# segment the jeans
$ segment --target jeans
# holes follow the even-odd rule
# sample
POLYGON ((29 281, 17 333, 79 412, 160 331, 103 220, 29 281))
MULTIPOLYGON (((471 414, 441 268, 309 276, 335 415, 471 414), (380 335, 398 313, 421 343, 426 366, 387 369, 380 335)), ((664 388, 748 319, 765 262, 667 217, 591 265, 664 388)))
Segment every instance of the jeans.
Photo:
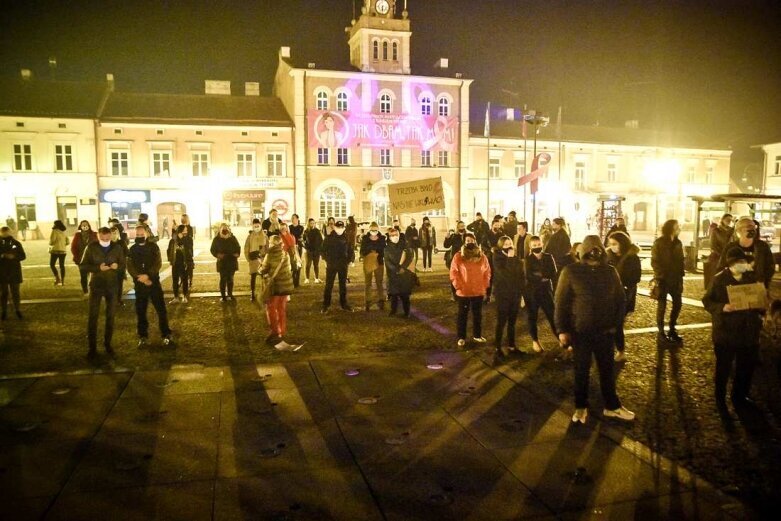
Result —
POLYGON ((95 351, 97 344, 97 332, 101 301, 106 299, 105 312, 104 347, 110 348, 113 334, 114 319, 117 302, 117 298, 118 288, 91 288, 89 296, 88 340, 89 351, 95 351))
POLYGON ((457 296, 456 299, 458 304, 457 327, 458 339, 465 339, 466 335, 468 314, 471 309, 473 321, 473 338, 480 338, 482 335, 482 314, 483 296, 469 297, 465 297, 457 296))
POLYGON ((306 257, 307 257, 306 264, 306 278, 310 280, 310 269, 313 265, 314 269, 314 274, 316 279, 319 279, 319 270, 320 254, 318 253, 308 251, 306 257))
POLYGON ((723 400, 726 395, 728 381, 734 361, 735 373, 731 395, 734 400, 740 400, 748 397, 753 374, 758 358, 759 344, 737 346, 737 345, 718 344, 714 346, 716 358, 715 381, 715 391, 717 400, 723 400))
POLYGON ((172 267, 172 283, 174 296, 178 298, 180 285, 181 285, 183 295, 188 298, 189 294, 189 283, 187 269, 186 265, 183 263, 175 263, 172 267))
POLYGON ((433 246, 427 246, 421 248, 422 252, 423 262, 422 260, 424 269, 433 267, 432 261, 433 253, 433 246))
POLYGON ((534 291, 527 300, 526 304, 529 333, 533 341, 538 341, 538 312, 541 307, 550 325, 552 332, 556 335, 556 329, 554 321, 554 304, 551 292, 546 289, 534 291))
POLYGON ((50 253, 50 268, 57 281, 64 282, 65 270, 65 261, 66 253, 50 253), (57 261, 59 264, 59 274, 55 266, 57 261))
POLYGON ((326 278, 323 301, 323 307, 328 308, 331 304, 333 285, 338 274, 339 280, 339 294, 340 306, 344 308, 348 307, 347 298, 347 290, 346 286, 347 278, 347 273, 348 267, 346 266, 336 267, 327 266, 326 273, 326 278))
POLYGON ((159 280, 153 280, 152 286, 148 286, 137 281, 134 286, 136 299, 135 304, 137 319, 137 332, 139 337, 147 338, 149 323, 147 317, 147 310, 150 299, 157 313, 161 336, 165 337, 171 334, 167 319, 167 311, 165 305, 163 291, 159 280))
POLYGON ((282 295, 278 296, 272 296, 270 300, 266 302, 266 315, 268 323, 270 327, 271 333, 275 334, 281 337, 285 335, 287 331, 287 322, 286 317, 287 299, 287 295, 282 295))
POLYGON ((391 314, 396 314, 398 307, 399 301, 401 302, 403 311, 405 317, 409 316, 410 310, 410 294, 400 294, 396 295, 391 295, 391 314))
POLYGON ((682 308, 682 291, 683 287, 682 280, 680 283, 668 285, 662 280, 660 296, 657 302, 657 327, 659 332, 664 332, 664 323, 668 293, 672 299, 672 306, 669 325, 670 330, 675 330, 678 318, 682 308))
POLYGON ((375 302, 382 306, 384 303, 383 280, 384 274, 384 266, 381 265, 373 271, 368 273, 364 273, 365 277, 365 305, 368 306, 373 302, 375 302), (375 298, 371 300, 372 286, 372 280, 374 280, 375 286, 375 298))
POLYGON ((496 298, 497 314, 497 320, 495 334, 495 346, 497 349, 501 347, 503 334, 506 325, 509 346, 515 347, 515 328, 520 306, 520 297, 502 297, 496 298))
POLYGON ((235 271, 222 271, 218 273, 220 276, 219 287, 221 297, 226 298, 226 290, 227 292, 227 296, 233 297, 234 277, 235 271))
POLYGON ((614 371, 614 358, 613 345, 615 333, 595 333, 573 334, 572 339, 574 354, 575 388, 575 408, 588 408, 589 383, 592 354, 596 361, 605 408, 614 411, 622 406, 616 393, 614 371))
POLYGON ((80 280, 82 291, 84 294, 88 293, 88 289, 89 273, 88 271, 80 270, 80 280))

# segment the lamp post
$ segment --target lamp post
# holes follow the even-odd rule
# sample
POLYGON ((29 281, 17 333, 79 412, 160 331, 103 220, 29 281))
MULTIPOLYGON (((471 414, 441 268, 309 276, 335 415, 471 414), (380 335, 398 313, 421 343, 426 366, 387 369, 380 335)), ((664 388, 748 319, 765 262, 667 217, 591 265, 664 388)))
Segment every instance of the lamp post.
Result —
MULTIPOLYGON (((533 126, 533 131, 534 135, 533 142, 533 166, 537 153, 537 139, 538 127, 541 126, 545 127, 549 122, 549 117, 542 114, 538 114, 536 110, 529 110, 524 116, 525 121, 533 126)), ((536 193, 532 193, 532 222, 531 227, 532 231, 536 230, 536 193)), ((523 154, 526 154, 525 149, 523 154)))

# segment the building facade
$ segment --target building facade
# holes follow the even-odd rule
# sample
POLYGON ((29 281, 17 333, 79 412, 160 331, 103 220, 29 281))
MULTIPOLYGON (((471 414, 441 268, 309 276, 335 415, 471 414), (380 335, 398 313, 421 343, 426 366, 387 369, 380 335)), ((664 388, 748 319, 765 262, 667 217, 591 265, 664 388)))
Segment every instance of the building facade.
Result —
POLYGON ((764 189, 765 193, 775 195, 781 195, 781 142, 760 145, 764 154, 764 170, 763 174, 764 180, 764 189))

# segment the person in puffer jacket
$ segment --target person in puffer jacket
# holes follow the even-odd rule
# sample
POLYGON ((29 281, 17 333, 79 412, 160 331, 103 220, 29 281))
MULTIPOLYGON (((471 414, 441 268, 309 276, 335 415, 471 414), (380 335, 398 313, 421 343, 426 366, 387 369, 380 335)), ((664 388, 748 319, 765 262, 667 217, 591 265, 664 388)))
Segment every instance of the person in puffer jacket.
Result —
POLYGON ((287 334, 287 327, 286 310, 288 298, 294 291, 293 277, 290 260, 290 255, 284 251, 282 238, 279 234, 270 236, 268 241, 269 247, 261 265, 260 275, 265 278, 269 276, 271 285, 271 296, 266 302, 266 314, 270 329, 270 333, 266 340, 269 342, 278 341, 287 334))
POLYGON ((589 377, 592 356, 596 359, 604 405, 603 416, 629 421, 634 419, 634 414, 622 406, 615 389, 613 346, 617 329, 621 327, 625 311, 625 294, 623 286, 616 270, 607 263, 606 253, 599 236, 589 234, 578 249, 579 261, 564 268, 561 273, 555 296, 555 321, 561 344, 574 346, 575 388, 575 412, 572 418, 573 423, 586 423, 588 411, 589 377))
MULTIPOLYGON (((637 287, 642 275, 641 262, 638 256, 639 248, 631 242, 629 235, 621 231, 614 231, 607 239, 608 246, 607 253, 607 262, 616 269, 623 285, 626 297, 625 316, 635 310, 637 293, 637 287)), ((616 362, 626 362, 624 329, 623 325, 617 330, 616 343, 617 352, 615 358, 616 362)))
POLYGON ((458 307, 457 323, 458 337, 458 346, 463 347, 466 343, 466 334, 468 314, 471 308, 473 319, 473 341, 478 344, 482 344, 487 341, 482 335, 482 306, 491 278, 491 272, 488 260, 479 247, 474 236, 470 234, 466 236, 464 247, 454 255, 450 269, 450 279, 455 290, 458 307))

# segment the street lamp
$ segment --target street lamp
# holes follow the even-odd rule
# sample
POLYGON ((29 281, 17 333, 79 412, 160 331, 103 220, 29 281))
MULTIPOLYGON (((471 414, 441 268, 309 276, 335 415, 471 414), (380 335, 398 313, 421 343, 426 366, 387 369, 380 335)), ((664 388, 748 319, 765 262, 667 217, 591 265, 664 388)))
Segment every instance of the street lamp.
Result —
POLYGON ((659 227, 659 210, 660 196, 663 194, 670 194, 669 186, 677 186, 678 201, 681 205, 681 195, 680 176, 682 169, 680 162, 674 159, 652 159, 647 162, 644 167, 644 177, 652 182, 656 189, 656 212, 655 237, 658 237, 659 227))
MULTIPOLYGON (((540 126, 544 127, 548 125, 550 118, 542 114, 538 114, 536 110, 529 110, 523 116, 525 121, 533 126, 534 137, 533 142, 533 164, 537 154, 537 141, 538 127, 540 126)), ((532 193, 532 222, 531 227, 532 231, 536 230, 536 193, 532 193)), ((526 150, 524 150, 524 154, 526 154, 526 150)))

